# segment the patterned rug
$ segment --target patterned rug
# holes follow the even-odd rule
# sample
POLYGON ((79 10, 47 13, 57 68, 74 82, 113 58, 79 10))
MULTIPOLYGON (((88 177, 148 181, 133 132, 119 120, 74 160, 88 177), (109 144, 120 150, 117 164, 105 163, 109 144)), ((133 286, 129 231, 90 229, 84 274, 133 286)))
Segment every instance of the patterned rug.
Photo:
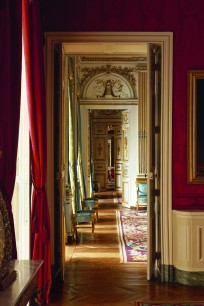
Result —
POLYGON ((119 233, 120 243, 121 263, 147 263, 147 212, 145 211, 127 210, 129 211, 117 211, 118 229, 119 233))
POLYGON ((196 302, 135 302, 135 306, 203 306, 204 304, 204 302, 200 302, 198 301, 196 302))
POLYGON ((114 199, 114 203, 118 204, 122 204, 122 198, 121 197, 117 197, 115 198, 114 199))

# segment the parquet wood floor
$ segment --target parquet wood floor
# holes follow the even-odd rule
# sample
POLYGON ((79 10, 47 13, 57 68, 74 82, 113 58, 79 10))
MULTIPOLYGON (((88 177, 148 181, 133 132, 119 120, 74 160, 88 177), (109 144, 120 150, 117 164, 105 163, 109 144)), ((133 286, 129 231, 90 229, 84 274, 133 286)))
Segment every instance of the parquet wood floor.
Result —
POLYGON ((66 246, 66 260, 65 279, 63 283, 55 283, 52 289, 50 306, 90 306, 94 305, 99 306, 131 306, 135 305, 135 301, 173 301, 171 302, 179 301, 183 302, 190 301, 204 301, 204 287, 191 287, 173 283, 168 284, 157 281, 147 281, 146 276, 146 264, 139 265, 133 264, 121 264, 120 261, 116 215, 116 210, 122 207, 112 198, 106 198, 104 199, 100 198, 99 203, 99 218, 96 224, 94 239, 91 238, 91 229, 78 229, 79 237, 79 242, 66 246))

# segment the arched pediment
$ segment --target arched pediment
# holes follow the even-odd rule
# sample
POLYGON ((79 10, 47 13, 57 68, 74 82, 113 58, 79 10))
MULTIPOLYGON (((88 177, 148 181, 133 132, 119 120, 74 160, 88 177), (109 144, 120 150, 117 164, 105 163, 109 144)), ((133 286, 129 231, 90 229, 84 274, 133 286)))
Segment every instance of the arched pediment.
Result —
POLYGON ((82 90, 82 99, 137 99, 136 82, 132 85, 130 83, 127 79, 120 75, 116 73, 100 73, 91 78, 84 86, 82 90))

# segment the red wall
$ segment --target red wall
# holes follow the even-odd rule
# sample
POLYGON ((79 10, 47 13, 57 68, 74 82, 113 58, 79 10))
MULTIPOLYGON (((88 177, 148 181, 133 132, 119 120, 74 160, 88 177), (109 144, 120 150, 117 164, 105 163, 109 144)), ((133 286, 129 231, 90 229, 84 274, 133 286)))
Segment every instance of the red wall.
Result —
POLYGON ((187 97, 187 71, 194 69, 204 69, 204 0, 198 0, 128 0, 124 1, 120 0, 55 0, 44 0, 44 31, 132 31, 136 32, 147 31, 158 31, 173 32, 174 37, 173 70, 173 209, 204 209, 204 185, 187 184, 187 97))

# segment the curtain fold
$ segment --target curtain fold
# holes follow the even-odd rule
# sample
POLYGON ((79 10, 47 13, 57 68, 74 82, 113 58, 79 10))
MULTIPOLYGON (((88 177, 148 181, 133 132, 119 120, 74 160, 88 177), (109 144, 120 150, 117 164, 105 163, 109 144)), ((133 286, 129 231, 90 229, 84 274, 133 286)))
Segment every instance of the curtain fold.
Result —
POLYGON ((75 92, 76 88, 74 63, 74 59, 71 57, 69 57, 68 62, 68 84, 69 90, 68 94, 69 112, 69 133, 68 137, 69 147, 69 171, 71 186, 73 197, 73 210, 74 214, 77 210, 81 209, 79 178, 78 173, 78 151, 77 153, 78 145, 78 136, 76 132, 76 130, 74 134, 75 127, 78 123, 77 122, 77 113, 75 107, 75 92))
POLYGON ((76 194, 75 181, 76 181, 74 168, 75 166, 75 152, 73 128, 74 122, 73 114, 74 112, 72 99, 73 101, 73 84, 72 86, 73 78, 73 72, 71 63, 70 58, 68 64, 69 69, 68 82, 68 99, 69 119, 69 126, 68 130, 69 134, 68 136, 69 152, 69 172, 70 182, 73 198, 72 207, 73 205, 73 210, 74 214, 76 210, 76 194))
POLYGON ((93 129, 91 117, 91 112, 89 112, 89 125, 90 131, 89 129, 90 137, 90 193, 92 194, 94 190, 94 185, 95 179, 94 175, 95 173, 94 169, 93 154, 93 129))
POLYGON ((1 43, 0 54, 0 188, 7 206, 8 212, 10 219, 12 235, 12 256, 15 260, 17 257, 15 234, 11 202, 13 194, 16 174, 16 162, 18 142, 20 111, 21 79, 22 46, 22 8, 21 1, 17 0, 4 0, 0 6, 0 39, 1 43))
POLYGON ((84 175, 82 159, 82 148, 81 129, 81 119, 80 104, 79 97, 80 89, 80 85, 78 73, 77 74, 77 94, 78 92, 77 99, 77 116, 78 140, 78 173, 80 188, 79 193, 80 191, 80 197, 82 201, 85 197, 86 199, 86 189, 84 175))
POLYGON ((50 238, 50 218, 46 192, 45 188, 46 174, 47 142, 46 144, 46 108, 45 85, 44 69, 43 48, 43 42, 44 42, 42 30, 39 2, 36 0, 22 0, 23 8, 23 38, 25 58, 26 79, 30 133, 31 151, 31 169, 33 189, 32 198, 31 227, 31 258, 37 260, 44 260, 43 265, 38 274, 38 285, 40 289, 40 302, 43 304, 48 304, 52 279, 51 278, 51 261, 50 238))

